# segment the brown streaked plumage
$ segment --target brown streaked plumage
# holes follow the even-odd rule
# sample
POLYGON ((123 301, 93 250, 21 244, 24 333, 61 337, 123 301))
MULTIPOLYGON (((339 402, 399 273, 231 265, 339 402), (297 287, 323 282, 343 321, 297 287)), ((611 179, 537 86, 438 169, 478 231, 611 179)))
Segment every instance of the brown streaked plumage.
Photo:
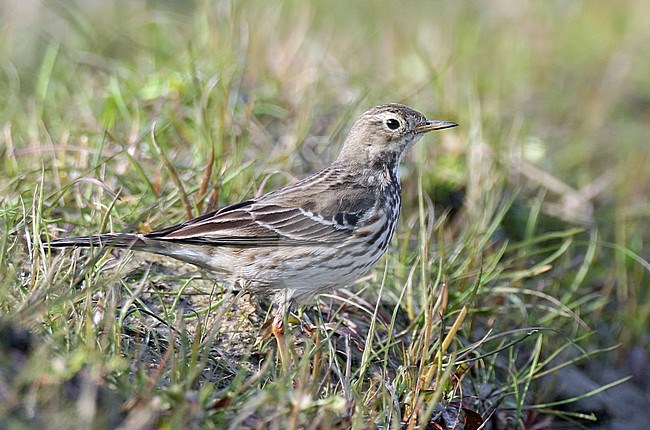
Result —
POLYGON ((145 234, 127 233, 56 239, 49 244, 54 247, 79 246, 109 246, 156 253, 179 259, 223 275, 229 281, 238 283, 254 292, 275 293, 277 298, 304 301, 325 290, 348 284, 367 272, 385 252, 394 233, 401 206, 401 192, 397 168, 405 153, 427 132, 457 126, 454 122, 428 120, 419 112, 401 104, 385 104, 370 109, 361 115, 353 125, 337 159, 328 167, 298 182, 256 198, 226 207, 175 226, 145 234))

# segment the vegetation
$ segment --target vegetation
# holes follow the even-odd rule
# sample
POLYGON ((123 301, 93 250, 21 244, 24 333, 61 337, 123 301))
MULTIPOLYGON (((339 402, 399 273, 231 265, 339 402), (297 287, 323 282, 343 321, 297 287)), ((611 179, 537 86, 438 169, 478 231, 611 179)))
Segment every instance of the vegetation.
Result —
POLYGON ((599 418, 577 401, 629 379, 624 375, 570 396, 558 390, 557 383, 567 368, 616 365, 636 353, 647 359, 650 318, 649 181, 650 56, 642 55, 650 40, 650 19, 641 0, 613 2, 298 2, 116 2, 45 2, 27 11, 17 2, 5 1, 0 36, 0 127, 0 225, 0 420, 6 428, 480 428, 547 428, 562 422, 589 427, 599 418), (230 290, 201 270, 151 255, 96 249, 55 252, 46 247, 50 238, 113 231, 150 231, 285 184, 332 161, 353 118, 368 107, 386 102, 402 102, 436 119, 457 121, 460 127, 423 138, 403 165, 403 215, 391 250, 372 274, 352 287, 321 297, 316 305, 293 311, 289 326, 291 364, 284 370, 268 332, 269 302, 230 290))

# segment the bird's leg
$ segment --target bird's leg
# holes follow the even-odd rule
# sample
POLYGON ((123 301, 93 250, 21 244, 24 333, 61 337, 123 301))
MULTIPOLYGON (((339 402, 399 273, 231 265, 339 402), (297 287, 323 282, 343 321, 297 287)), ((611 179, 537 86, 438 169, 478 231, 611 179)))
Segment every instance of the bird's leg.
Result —
POLYGON ((281 363, 285 374, 288 370, 289 362, 288 351, 286 341, 284 326, 284 318, 286 314, 286 310, 288 309, 286 302, 281 302, 278 306, 277 312, 273 320, 271 327, 271 331, 276 339, 281 363))

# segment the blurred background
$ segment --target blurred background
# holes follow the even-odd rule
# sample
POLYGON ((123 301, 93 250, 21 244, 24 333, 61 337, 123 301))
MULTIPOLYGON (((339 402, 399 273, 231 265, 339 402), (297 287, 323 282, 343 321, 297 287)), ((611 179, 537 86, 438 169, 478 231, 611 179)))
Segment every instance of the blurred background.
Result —
MULTIPOLYGON (((196 85, 209 86, 210 93, 193 103, 223 104, 231 110, 252 109, 282 119, 285 136, 272 136, 283 151, 306 144, 318 152, 308 161, 326 163, 332 154, 325 154, 332 121, 354 116, 368 106, 387 101, 404 101, 433 117, 462 122, 464 135, 443 141, 441 166, 429 169, 433 175, 455 182, 458 160, 445 160, 467 151, 467 138, 482 140, 493 163, 515 169, 522 185, 548 190, 544 208, 567 220, 585 224, 594 221, 592 205, 603 207, 600 229, 608 234, 623 234, 619 239, 640 253, 640 233, 647 233, 649 81, 648 56, 644 55, 650 32, 642 1, 629 0, 613 5, 578 1, 520 2, 516 1, 466 2, 451 5, 434 2, 351 4, 344 2, 278 2, 270 5, 251 2, 193 2, 3 1, 0 44, 3 67, 1 85, 4 120, 27 120, 34 108, 47 131, 66 121, 79 125, 68 131, 72 140, 85 133, 132 125, 132 117, 187 108, 196 85), (132 92, 149 104, 134 106, 126 96, 132 92), (529 162, 554 177, 556 181, 527 168, 529 162)), ((12 122, 12 144, 17 151, 33 143, 37 129, 12 122)), ((217 115, 191 121, 206 121, 203 132, 215 135, 230 125, 217 115)), ((193 146, 191 150, 205 155, 205 148, 193 146)), ((266 134, 280 133, 272 127, 266 134)))
MULTIPOLYGON (((32 199, 36 183, 52 193, 45 211, 79 234, 96 232, 106 222, 118 231, 139 222, 147 228, 183 220, 187 215, 170 174, 161 165, 159 151, 165 152, 186 185, 197 215, 208 206, 234 202, 291 180, 329 164, 351 122, 362 111, 382 102, 403 102, 431 118, 459 122, 460 128, 422 140, 403 167, 405 214, 416 212, 419 185, 441 211, 461 212, 462 228, 486 228, 504 198, 512 203, 497 233, 508 240, 527 240, 555 230, 582 229, 561 265, 571 271, 571 281, 556 273, 549 277, 556 295, 570 289, 580 316, 596 334, 593 346, 623 345, 599 361, 620 374, 633 373, 647 400, 650 311, 650 65, 650 18, 645 0, 598 1, 558 0, 540 2, 513 0, 447 2, 251 1, 73 1, 1 0, 0 5, 0 134, 2 208, 6 213, 32 199), (107 222, 99 215, 119 191, 121 212, 107 222), (206 164, 213 168, 219 192, 202 189, 201 180, 206 164), (162 209, 143 220, 137 217, 152 207, 154 199, 163 200, 162 209), (101 179, 102 187, 87 180, 70 185, 69 180, 80 176, 101 179), (77 188, 77 197, 62 191, 77 188), (150 140, 154 128, 157 144, 150 140)), ((11 219, 5 215, 5 228, 11 229, 11 219)))

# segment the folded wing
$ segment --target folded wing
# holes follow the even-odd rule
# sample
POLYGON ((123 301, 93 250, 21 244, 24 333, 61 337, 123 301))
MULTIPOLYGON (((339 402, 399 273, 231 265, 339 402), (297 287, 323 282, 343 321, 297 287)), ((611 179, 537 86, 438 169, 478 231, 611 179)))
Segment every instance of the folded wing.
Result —
POLYGON ((147 238, 184 243, 224 246, 249 247, 268 246, 286 246, 339 244, 351 237, 357 225, 371 208, 371 204, 354 207, 352 211, 347 211, 343 208, 330 206, 322 213, 295 206, 283 206, 281 202, 249 200, 202 216, 170 228, 146 234, 147 238))

